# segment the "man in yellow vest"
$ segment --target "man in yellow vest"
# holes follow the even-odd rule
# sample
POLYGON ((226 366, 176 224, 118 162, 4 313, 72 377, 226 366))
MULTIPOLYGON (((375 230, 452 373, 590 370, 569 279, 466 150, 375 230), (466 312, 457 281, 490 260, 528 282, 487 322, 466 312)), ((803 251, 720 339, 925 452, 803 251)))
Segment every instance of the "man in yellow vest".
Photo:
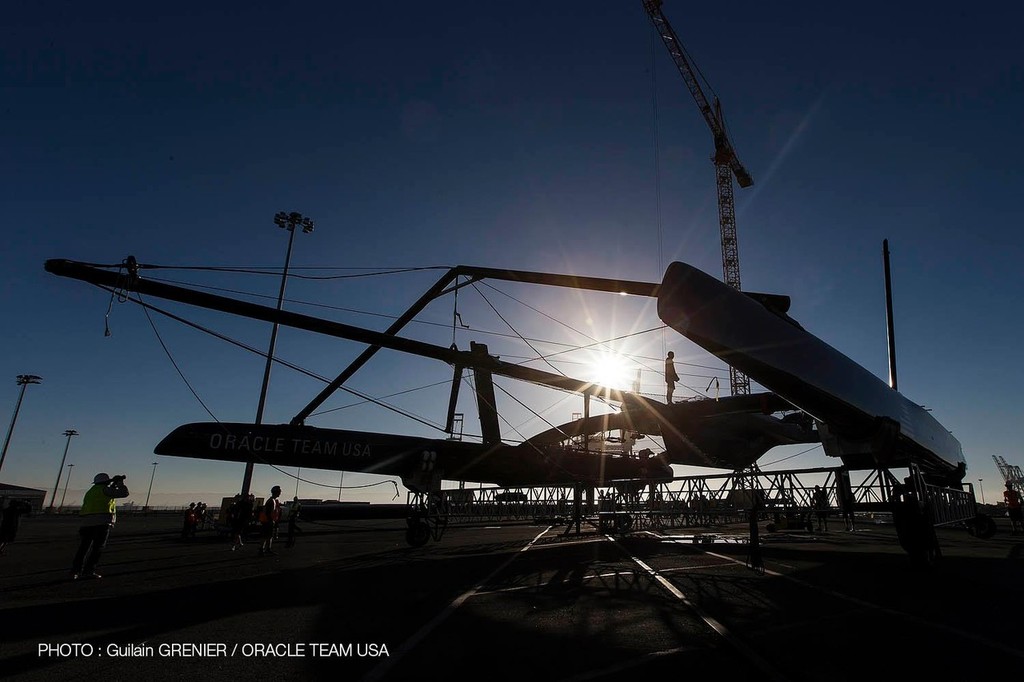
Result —
POLYGON ((127 497, 130 493, 124 483, 126 476, 122 475, 111 477, 104 473, 99 473, 94 478, 93 486, 86 492, 80 512, 82 524, 79 530, 81 541, 73 562, 72 579, 87 578, 100 578, 95 569, 110 532, 116 520, 116 499, 127 497))

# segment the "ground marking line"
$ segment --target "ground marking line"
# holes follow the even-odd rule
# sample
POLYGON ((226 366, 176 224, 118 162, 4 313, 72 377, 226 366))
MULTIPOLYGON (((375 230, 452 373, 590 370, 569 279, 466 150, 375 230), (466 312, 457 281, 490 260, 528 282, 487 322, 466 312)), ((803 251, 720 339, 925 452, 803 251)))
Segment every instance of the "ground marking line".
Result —
POLYGON ((677 599, 683 603, 713 630, 753 663, 772 680, 780 681, 788 679, 777 671, 769 662, 737 638, 723 625, 691 600, 680 590, 660 573, 638 558, 634 556, 620 543, 614 537, 608 536, 610 540, 614 543, 652 578, 677 599))
POLYGON ((362 678, 363 682, 373 682, 380 679, 390 671, 406 654, 412 650, 461 606, 467 600, 482 590, 482 586, 503 570, 523 552, 528 549, 553 527, 549 527, 532 539, 527 545, 511 556, 497 568, 470 589, 459 596, 443 609, 408 639, 400 645, 393 655, 376 667, 362 678))
MULTIPOLYGON (((904 619, 918 625, 925 625, 937 630, 982 644, 1018 658, 1024 659, 1024 652, 1002 644, 988 640, 981 636, 929 620, 924 618, 869 602, 860 598, 838 592, 832 589, 820 587, 791 576, 766 569, 762 569, 765 574, 785 579, 804 587, 813 590, 853 603, 861 607, 904 619)), ((714 557, 728 560, 741 565, 746 564, 732 557, 711 552, 704 552, 714 557)))
POLYGON ((616 665, 584 673, 564 679, 560 682, 583 682, 596 679, 608 679, 609 674, 618 673, 647 664, 653 659, 693 651, 699 651, 699 647, 691 646, 682 646, 670 649, 648 653, 616 665))

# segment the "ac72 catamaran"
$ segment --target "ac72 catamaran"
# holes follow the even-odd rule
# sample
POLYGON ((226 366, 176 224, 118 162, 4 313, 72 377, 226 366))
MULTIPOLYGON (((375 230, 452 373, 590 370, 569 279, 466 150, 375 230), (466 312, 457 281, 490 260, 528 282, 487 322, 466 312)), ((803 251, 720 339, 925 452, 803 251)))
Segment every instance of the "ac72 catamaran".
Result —
POLYGON ((361 472, 398 476, 409 489, 424 496, 439 489, 441 480, 478 481, 507 486, 573 485, 593 488, 621 478, 651 483, 672 479, 671 463, 741 470, 777 445, 822 442, 826 452, 854 468, 917 466, 931 484, 958 485, 967 469, 959 443, 928 413, 788 317, 789 297, 741 292, 684 263, 672 263, 660 284, 544 273, 459 266, 452 268, 384 333, 147 279, 141 275, 146 268, 130 256, 120 267, 108 269, 68 260, 48 260, 44 268, 53 274, 78 279, 131 296, 143 294, 364 343, 368 348, 287 424, 197 423, 179 426, 156 446, 156 454, 361 472), (770 390, 764 393, 668 404, 639 395, 500 360, 475 342, 468 351, 399 337, 396 333, 432 300, 459 288, 458 280, 492 279, 656 297, 659 315, 666 324, 770 390), (455 368, 447 419, 450 430, 462 373, 472 367, 483 438, 478 442, 311 427, 303 421, 381 348, 442 360, 455 368), (502 441, 494 401, 494 374, 619 403, 620 412, 596 416, 588 414, 511 445, 502 441), (615 430, 662 436, 665 452, 625 456, 590 450, 588 435, 615 430))

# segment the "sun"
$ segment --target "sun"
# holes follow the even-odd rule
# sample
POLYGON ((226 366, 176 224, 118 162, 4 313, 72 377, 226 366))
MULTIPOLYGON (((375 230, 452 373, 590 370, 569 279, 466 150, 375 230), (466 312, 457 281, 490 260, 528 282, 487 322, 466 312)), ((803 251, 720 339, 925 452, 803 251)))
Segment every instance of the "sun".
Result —
POLYGON ((594 383, 603 386, 620 390, 624 390, 629 387, 631 380, 631 370, 630 365, 624 357, 614 352, 602 351, 594 355, 589 362, 588 379, 594 383))

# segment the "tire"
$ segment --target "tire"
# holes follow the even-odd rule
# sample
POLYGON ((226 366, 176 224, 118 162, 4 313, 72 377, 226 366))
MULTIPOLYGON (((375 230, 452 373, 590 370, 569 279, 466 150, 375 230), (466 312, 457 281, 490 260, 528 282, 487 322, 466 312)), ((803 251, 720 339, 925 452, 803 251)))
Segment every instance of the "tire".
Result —
POLYGON ((430 538, 430 527, 424 520, 410 524, 406 532, 406 539, 408 544, 413 547, 421 547, 425 545, 430 538))

